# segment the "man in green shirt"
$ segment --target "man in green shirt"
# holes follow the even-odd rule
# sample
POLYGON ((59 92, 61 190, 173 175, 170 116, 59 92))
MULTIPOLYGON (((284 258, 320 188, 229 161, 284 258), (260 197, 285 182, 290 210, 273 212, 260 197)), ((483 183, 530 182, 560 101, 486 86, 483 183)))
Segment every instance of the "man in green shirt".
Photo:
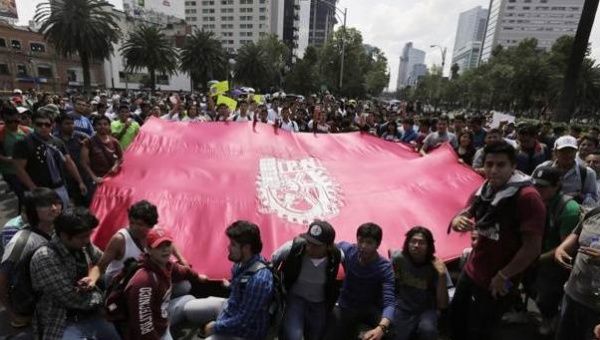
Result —
POLYGON ((118 119, 111 123, 111 131, 113 135, 119 142, 124 152, 132 142, 139 132, 140 126, 137 122, 130 117, 130 113, 129 106, 125 104, 121 104, 119 107, 118 119))
POLYGON ((532 175, 535 186, 545 203, 547 210, 546 224, 542 247, 542 253, 539 259, 532 269, 530 287, 536 300, 537 305, 542 315, 542 322, 538 331, 543 335, 550 335, 555 329, 558 313, 558 308, 563 295, 563 287, 570 273, 561 267, 554 261, 555 250, 566 237, 570 235, 579 222, 581 210, 579 204, 571 197, 560 193, 562 175, 561 171, 550 166, 544 166, 536 169, 532 175))
POLYGON ((19 206, 19 212, 21 207, 23 195, 25 188, 18 179, 16 175, 16 170, 14 166, 12 158, 16 142, 25 138, 31 131, 29 127, 21 125, 20 124, 19 112, 13 106, 4 106, 1 110, 2 118, 5 124, 3 129, 0 132, 0 172, 8 185, 18 198, 19 206))

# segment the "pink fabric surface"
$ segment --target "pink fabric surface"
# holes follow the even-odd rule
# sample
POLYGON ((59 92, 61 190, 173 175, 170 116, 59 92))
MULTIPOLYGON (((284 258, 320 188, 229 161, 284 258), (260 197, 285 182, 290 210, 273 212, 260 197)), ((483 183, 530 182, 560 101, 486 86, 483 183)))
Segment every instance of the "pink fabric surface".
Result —
POLYGON ((306 133, 293 134, 260 124, 255 127, 250 123, 180 123, 153 119, 145 124, 125 154, 122 169, 117 175, 106 179, 96 192, 91 208, 101 221, 93 237, 94 243, 103 248, 118 229, 127 225, 127 208, 138 200, 146 199, 159 207, 159 226, 169 229, 174 236, 176 244, 195 270, 214 279, 229 278, 231 265, 227 258, 227 238, 223 232, 229 224, 239 219, 251 220, 260 227, 264 246, 263 255, 268 258, 277 247, 306 230, 307 224, 315 218, 328 220, 336 230, 336 241, 346 240, 354 243, 357 226, 366 222, 375 222, 384 229, 380 252, 385 255, 388 249, 402 248, 405 232, 416 224, 432 229, 436 241, 437 255, 444 259, 456 258, 470 242, 470 235, 446 234, 449 221, 464 205, 470 195, 482 182, 481 177, 458 161, 454 152, 447 144, 422 158, 405 145, 388 142, 366 134, 352 133, 331 135, 306 133))

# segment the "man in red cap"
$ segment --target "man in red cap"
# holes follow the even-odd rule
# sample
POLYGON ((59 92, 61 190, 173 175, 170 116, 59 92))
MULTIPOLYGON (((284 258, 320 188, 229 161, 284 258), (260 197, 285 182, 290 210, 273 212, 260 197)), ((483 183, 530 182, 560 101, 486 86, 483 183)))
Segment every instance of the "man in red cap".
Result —
POLYGON ((198 281, 205 281, 206 277, 200 275, 188 268, 170 261, 173 254, 173 239, 167 231, 161 228, 152 228, 147 235, 147 252, 142 256, 141 267, 131 278, 125 290, 128 309, 128 324, 124 333, 126 339, 149 340, 172 339, 168 327, 184 319, 183 308, 186 303, 194 299, 192 295, 185 295, 171 300, 172 282, 178 282, 183 280, 198 281))

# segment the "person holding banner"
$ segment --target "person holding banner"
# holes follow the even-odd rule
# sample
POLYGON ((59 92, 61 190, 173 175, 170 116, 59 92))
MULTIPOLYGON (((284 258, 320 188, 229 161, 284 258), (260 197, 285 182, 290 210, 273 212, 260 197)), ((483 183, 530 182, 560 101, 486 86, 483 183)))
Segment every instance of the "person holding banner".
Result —
POLYGON ((283 130, 291 132, 299 132, 299 128, 297 123, 293 120, 290 117, 291 114, 290 107, 287 105, 282 108, 281 113, 281 119, 279 122, 279 126, 277 126, 283 130))
POLYGON ((343 282, 338 302, 333 311, 332 324, 328 329, 326 339, 330 340, 347 339, 357 339, 360 324, 365 325, 369 328, 359 337, 364 340, 380 340, 385 339, 395 314, 395 289, 394 274, 390 261, 379 254, 378 250, 383 236, 381 227, 373 223, 363 223, 356 232, 357 243, 340 242, 337 246, 344 254, 342 262, 346 276, 343 282))
POLYGON ((338 296, 338 291, 336 287, 336 279, 341 259, 341 251, 335 247, 335 229, 326 221, 316 220, 309 225, 307 232, 286 243, 274 252, 272 259, 273 267, 280 271, 286 293, 286 308, 281 333, 281 340, 322 340, 326 328, 326 322, 329 314, 333 308, 338 296))
POLYGON ((237 104, 238 111, 237 111, 231 116, 230 120, 236 122, 248 122, 252 121, 252 117, 250 117, 248 110, 248 103, 243 100, 239 100, 237 104))
POLYGON ((471 198, 468 206, 453 219, 450 226, 455 232, 466 233, 476 229, 478 233, 478 242, 461 273, 450 308, 451 318, 451 331, 453 340, 480 340, 491 339, 495 328, 509 301, 509 294, 519 285, 520 277, 541 253, 546 215, 546 208, 530 177, 516 170, 516 150, 507 143, 487 145, 484 149, 484 168, 486 180, 471 198))

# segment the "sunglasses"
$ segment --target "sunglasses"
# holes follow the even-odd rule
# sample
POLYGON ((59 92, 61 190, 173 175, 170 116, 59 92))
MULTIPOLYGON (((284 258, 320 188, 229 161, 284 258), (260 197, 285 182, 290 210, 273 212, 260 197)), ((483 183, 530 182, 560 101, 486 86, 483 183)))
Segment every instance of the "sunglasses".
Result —
POLYGON ((46 127, 48 128, 52 126, 52 124, 51 123, 43 122, 35 122, 35 126, 40 127, 46 127))
POLYGON ((17 123, 21 120, 17 119, 12 119, 8 120, 5 120, 5 123, 9 124, 12 123, 17 123))

